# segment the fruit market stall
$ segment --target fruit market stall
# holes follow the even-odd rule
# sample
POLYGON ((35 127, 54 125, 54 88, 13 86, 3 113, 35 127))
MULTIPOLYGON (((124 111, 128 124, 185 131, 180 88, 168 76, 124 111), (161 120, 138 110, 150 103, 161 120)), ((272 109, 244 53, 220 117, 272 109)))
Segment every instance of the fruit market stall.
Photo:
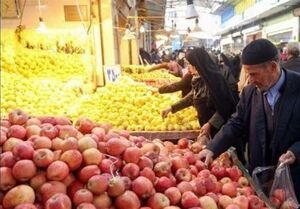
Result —
POLYGON ((133 65, 125 65, 127 66, 122 66, 122 70, 123 72, 134 80, 138 82, 142 82, 146 83, 146 84, 154 87, 158 87, 172 83, 180 80, 180 78, 176 77, 172 74, 168 73, 166 69, 162 69, 154 71, 149 71, 150 67, 151 66, 133 65))
MULTIPOLYGON (((179 100, 179 96, 175 94, 162 95, 152 92, 153 87, 134 80, 134 76, 122 75, 118 81, 113 83, 109 83, 104 87, 95 89, 93 83, 89 82, 90 73, 87 68, 90 55, 86 54, 79 46, 72 45, 73 41, 66 40, 64 45, 60 43, 61 37, 57 36, 46 41, 40 37, 25 33, 19 42, 13 31, 8 31, 2 30, 1 36, 1 115, 4 115, 16 108, 21 108, 32 115, 37 116, 48 114, 54 116, 65 116, 69 117, 73 120, 84 116, 100 123, 110 123, 117 128, 135 132, 135 131, 144 132, 155 131, 161 133, 167 131, 191 131, 199 129, 196 114, 193 108, 189 108, 170 116, 164 120, 160 117, 160 112, 167 107, 179 100)), ((174 77, 166 72, 162 72, 164 76, 170 78, 174 77)), ((159 79, 161 74, 157 71, 154 77, 159 79)), ((172 138, 177 133, 166 134, 172 138)), ((159 137, 163 139, 167 139, 161 135, 159 137)))
MULTIPOLYGON (((57 205, 63 209, 81 209, 85 208, 94 209, 101 208, 134 209, 147 208, 158 209, 187 209, 191 208, 214 209, 263 209, 267 208, 264 202, 256 195, 254 189, 238 167, 233 164, 229 155, 225 153, 211 163, 208 167, 198 158, 198 153, 204 148, 197 142, 187 141, 187 143, 178 142, 178 144, 167 141, 156 140, 150 141, 143 137, 132 136, 126 130, 117 130, 104 124, 98 124, 86 118, 77 119, 73 127, 69 118, 44 116, 38 117, 31 116, 21 110, 13 110, 1 120, 0 196, 3 208, 32 209, 42 208, 49 209, 57 209, 57 205)), ((289 200, 277 195, 283 193, 278 191, 273 195, 278 207, 289 205, 289 200)))

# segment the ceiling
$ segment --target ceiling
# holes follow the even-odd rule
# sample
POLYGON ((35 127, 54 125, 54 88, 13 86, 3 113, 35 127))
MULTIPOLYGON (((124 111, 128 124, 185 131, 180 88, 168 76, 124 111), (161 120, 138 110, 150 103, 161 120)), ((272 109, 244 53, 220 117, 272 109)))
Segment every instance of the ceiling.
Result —
MULTIPOLYGON (((152 25, 152 30, 159 30, 164 28, 165 20, 166 16, 168 16, 168 12, 166 15, 166 11, 175 10, 179 8, 185 7, 187 5, 187 1, 185 0, 136 0, 136 6, 138 13, 138 17, 143 20, 141 21, 150 22, 152 25)), ((223 5, 224 5, 227 0, 194 0, 194 5, 199 8, 199 7, 204 8, 209 12, 212 13, 217 9, 223 5)))

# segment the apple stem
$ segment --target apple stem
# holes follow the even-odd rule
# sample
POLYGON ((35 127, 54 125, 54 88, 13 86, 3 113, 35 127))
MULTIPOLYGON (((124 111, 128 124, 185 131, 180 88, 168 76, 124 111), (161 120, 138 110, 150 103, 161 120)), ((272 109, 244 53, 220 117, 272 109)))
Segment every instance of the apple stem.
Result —
POLYGON ((103 155, 110 158, 114 161, 113 162, 110 166, 110 172, 113 178, 117 176, 120 176, 117 169, 116 173, 115 171, 115 175, 113 171, 113 167, 117 162, 118 160, 119 159, 111 155, 105 154, 103 155))

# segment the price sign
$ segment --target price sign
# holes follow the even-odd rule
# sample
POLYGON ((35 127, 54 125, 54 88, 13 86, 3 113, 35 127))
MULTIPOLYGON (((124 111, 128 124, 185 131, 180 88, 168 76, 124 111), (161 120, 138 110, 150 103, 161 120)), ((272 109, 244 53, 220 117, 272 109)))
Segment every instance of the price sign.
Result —
POLYGON ((121 70, 120 65, 113 65, 109 66, 104 66, 104 70, 105 78, 106 83, 110 82, 114 82, 117 81, 118 78, 121 74, 121 70))

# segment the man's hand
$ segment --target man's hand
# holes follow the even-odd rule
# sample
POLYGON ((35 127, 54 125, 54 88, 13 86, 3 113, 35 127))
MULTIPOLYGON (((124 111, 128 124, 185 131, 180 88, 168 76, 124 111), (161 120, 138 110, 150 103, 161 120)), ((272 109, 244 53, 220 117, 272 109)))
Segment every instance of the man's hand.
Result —
POLYGON ((210 123, 206 123, 201 127, 200 132, 200 136, 206 135, 205 136, 209 137, 211 132, 211 124, 210 123))
POLYGON ((170 106, 169 108, 166 109, 161 112, 161 115, 164 120, 172 110, 170 106))
POLYGON ((284 162, 289 164, 293 164, 296 160, 296 158, 293 152, 289 150, 288 151, 280 156, 279 161, 280 163, 284 163, 284 162))
POLYGON ((213 159, 213 152, 207 149, 202 150, 199 154, 199 159, 202 160, 204 158, 205 159, 204 162, 206 166, 210 166, 209 165, 213 159))

